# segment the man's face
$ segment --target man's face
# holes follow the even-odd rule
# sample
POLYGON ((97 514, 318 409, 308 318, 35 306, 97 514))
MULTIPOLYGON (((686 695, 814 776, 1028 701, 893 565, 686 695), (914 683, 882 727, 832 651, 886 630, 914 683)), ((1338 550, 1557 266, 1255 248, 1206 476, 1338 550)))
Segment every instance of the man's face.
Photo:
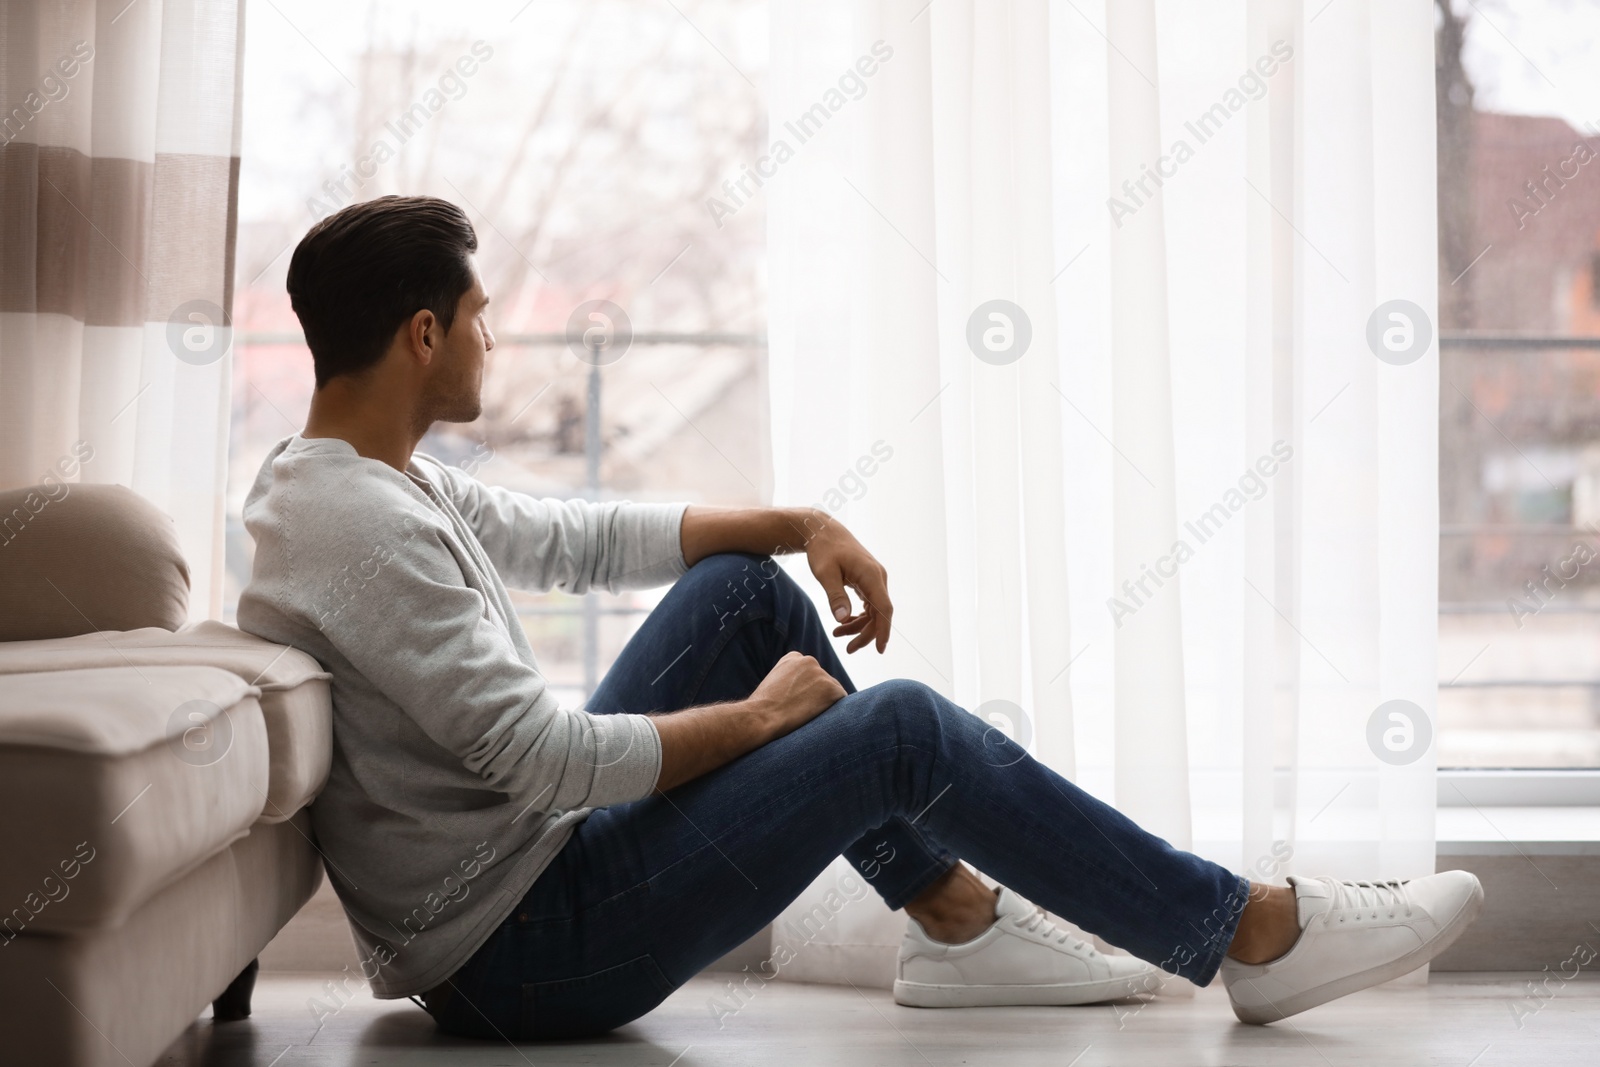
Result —
POLYGON ((434 329, 438 342, 438 353, 428 380, 429 410, 434 421, 466 423, 477 419, 482 412, 481 393, 486 353, 494 347, 494 337, 487 324, 486 313, 489 299, 474 266, 472 284, 458 302, 455 318, 447 334, 437 324, 434 329))

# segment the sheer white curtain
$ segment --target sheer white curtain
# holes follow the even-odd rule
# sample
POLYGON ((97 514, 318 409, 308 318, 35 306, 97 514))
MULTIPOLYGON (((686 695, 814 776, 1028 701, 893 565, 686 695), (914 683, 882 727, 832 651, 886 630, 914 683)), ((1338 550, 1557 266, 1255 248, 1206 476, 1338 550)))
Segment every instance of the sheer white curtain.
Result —
MULTIPOLYGON (((126 484, 172 516, 191 572, 190 611, 197 619, 221 615, 223 558, 223 497, 230 411, 231 307, 237 196, 242 0, 103 0, 17 0, 0 7, 0 207, 0 489, 61 480, 126 484)), ((7 516, 15 532, 27 517, 7 516)))
MULTIPOLYGON (((1265 881, 1300 871, 1364 877, 1409 877, 1433 870, 1437 396, 1432 12, 1427 0, 1230 0, 1217 4, 938 0, 777 0, 772 7, 771 159, 760 166, 770 218, 772 387, 778 501, 821 505, 840 514, 887 563, 898 612, 891 653, 849 663, 858 684, 914 676, 1010 727, 1047 763, 1174 842, 1265 881)), ((900 923, 874 899, 846 899, 821 929, 776 924, 790 978, 887 983, 900 923)), ((812 913, 845 871, 841 860, 789 914, 812 913)))

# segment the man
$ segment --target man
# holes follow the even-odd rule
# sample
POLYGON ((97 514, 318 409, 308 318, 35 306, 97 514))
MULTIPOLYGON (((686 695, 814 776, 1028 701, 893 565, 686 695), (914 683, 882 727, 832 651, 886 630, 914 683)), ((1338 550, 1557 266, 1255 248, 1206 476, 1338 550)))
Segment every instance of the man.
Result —
POLYGON ((1456 871, 1399 884, 1292 878, 1290 887, 1261 886, 1165 843, 1034 760, 928 687, 902 680, 855 692, 811 603, 768 554, 803 551, 852 653, 889 642, 893 610, 883 568, 838 521, 813 510, 547 501, 491 487, 413 451, 432 422, 477 419, 485 355, 494 346, 469 220, 439 199, 387 197, 350 206, 315 225, 294 252, 287 285, 314 359, 317 386, 305 428, 270 453, 245 504, 245 521, 257 543, 253 577, 238 606, 241 628, 312 653, 333 675, 334 751, 329 783, 311 808, 315 832, 377 997, 417 995, 446 1032, 530 1040, 599 1033, 632 1020, 770 921, 841 853, 888 902, 910 915, 894 997, 913 1006, 1089 1003, 1150 988, 1155 965, 1204 985, 1221 969, 1239 1018, 1266 1023, 1419 967, 1453 941, 1477 913, 1483 893, 1473 875, 1456 871), (544 683, 505 585, 579 592, 674 583, 582 710, 561 707, 544 683), (1053 925, 1032 900, 1134 955, 1107 957, 1053 925), (961 860, 970 862, 1007 887, 992 892, 961 860))

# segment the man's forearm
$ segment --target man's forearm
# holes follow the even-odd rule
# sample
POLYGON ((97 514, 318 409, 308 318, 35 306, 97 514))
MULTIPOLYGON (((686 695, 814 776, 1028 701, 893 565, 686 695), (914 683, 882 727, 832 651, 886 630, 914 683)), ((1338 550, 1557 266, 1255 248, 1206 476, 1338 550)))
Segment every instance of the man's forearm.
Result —
POLYGON ((784 655, 746 700, 685 709, 652 717, 660 738, 661 764, 656 788, 664 791, 703 775, 785 734, 813 718, 845 695, 843 687, 812 658, 793 651, 784 655))
POLYGON ((664 791, 703 775, 765 744, 776 735, 774 718, 765 704, 751 700, 695 707, 651 717, 661 740, 661 765, 656 788, 664 791))
POLYGON ((685 562, 689 567, 709 556, 723 552, 745 552, 771 554, 800 551, 833 520, 825 513, 815 508, 801 507, 790 508, 762 507, 740 508, 690 505, 685 512, 680 532, 681 546, 685 562))

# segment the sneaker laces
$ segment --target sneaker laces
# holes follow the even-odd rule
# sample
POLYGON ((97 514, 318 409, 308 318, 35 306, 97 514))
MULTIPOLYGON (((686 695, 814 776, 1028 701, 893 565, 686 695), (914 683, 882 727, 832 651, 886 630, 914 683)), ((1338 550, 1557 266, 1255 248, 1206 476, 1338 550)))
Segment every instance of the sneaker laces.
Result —
POLYGON ((1036 906, 1031 915, 1018 917, 1014 921, 1015 926, 1047 940, 1053 940, 1058 944, 1070 947, 1077 951, 1087 950, 1091 955, 1096 951, 1085 942, 1072 936, 1071 931, 1064 930, 1048 919, 1044 909, 1036 906))
POLYGON ((1402 906, 1407 919, 1411 917, 1413 904, 1406 881, 1392 880, 1388 881, 1334 881, 1335 892, 1331 903, 1333 908, 1339 910, 1353 910, 1360 914, 1369 912, 1371 918, 1376 919, 1380 910, 1386 907, 1389 918, 1394 919, 1402 906))

